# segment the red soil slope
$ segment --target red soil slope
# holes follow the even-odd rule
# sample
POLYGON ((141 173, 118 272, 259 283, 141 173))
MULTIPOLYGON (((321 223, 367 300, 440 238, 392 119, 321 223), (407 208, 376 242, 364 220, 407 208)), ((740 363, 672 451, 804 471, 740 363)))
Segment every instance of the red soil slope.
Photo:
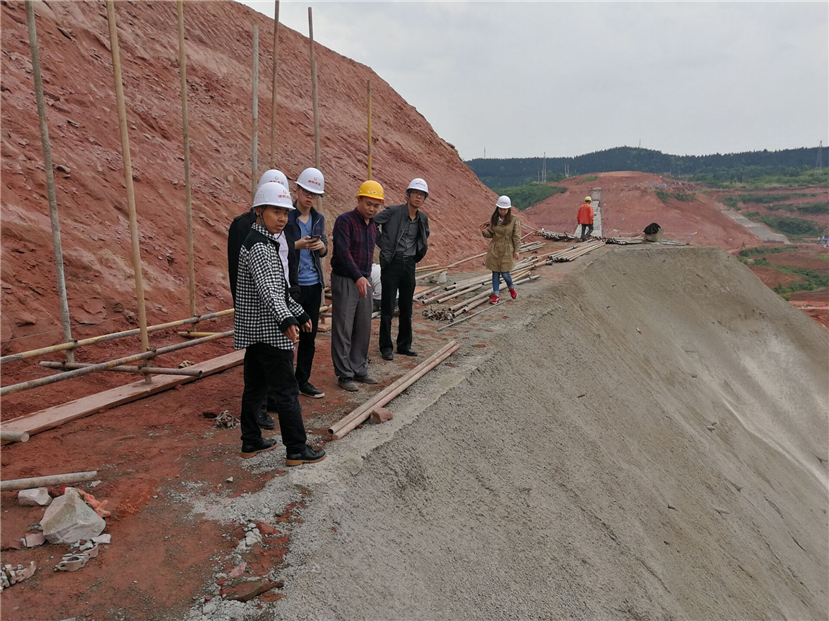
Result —
MULTIPOLYGON (((98 334, 132 327, 136 308, 123 175, 107 25, 103 4, 90 2, 35 3, 54 163, 70 170, 56 173, 70 308, 74 324, 95 324, 86 329, 98 334)), ((236 2, 186 2, 187 44, 198 311, 215 311, 231 306, 226 273, 226 227, 250 203, 251 35, 253 23, 260 28, 260 170, 268 167, 272 62, 272 21, 236 2)), ((402 202, 408 180, 422 175, 432 190, 425 207, 432 224, 432 245, 426 263, 443 262, 477 253, 486 246, 476 226, 490 215, 495 197, 462 162, 454 148, 436 135, 427 121, 369 69, 320 45, 316 46, 321 110, 322 168, 327 180, 324 206, 330 230, 335 215, 353 207, 355 190, 366 175, 365 86, 370 78, 373 92, 373 176, 385 186, 388 203, 402 202)), ((175 3, 119 2, 116 7, 128 114, 149 321, 155 323, 187 316, 187 271, 177 34, 175 3)), ((59 315, 45 185, 23 2, 2 3, 2 352, 7 353, 60 342, 59 315)), ((283 26, 280 31, 277 165, 292 178, 314 161, 313 124, 307 38, 283 26)))
POLYGON ((578 177, 555 184, 569 188, 566 193, 555 195, 529 209, 526 213, 536 225, 555 231, 573 232, 576 227, 576 212, 584 197, 600 188, 603 236, 621 236, 640 235, 645 227, 653 221, 663 227, 665 237, 684 241, 689 235, 693 244, 718 246, 729 250, 738 249, 743 244, 757 246, 760 242, 756 237, 721 213, 722 206, 706 195, 698 192, 699 188, 684 182, 679 182, 653 174, 634 172, 598 173, 598 179, 586 182, 584 177, 578 177), (697 192, 695 201, 685 202, 671 198, 665 203, 656 194, 658 188, 670 193, 682 192, 687 193, 697 192))

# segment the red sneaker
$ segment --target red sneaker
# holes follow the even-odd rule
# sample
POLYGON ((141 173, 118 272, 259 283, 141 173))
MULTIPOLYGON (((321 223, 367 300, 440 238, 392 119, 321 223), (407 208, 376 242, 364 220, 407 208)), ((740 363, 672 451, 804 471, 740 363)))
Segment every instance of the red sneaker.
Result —
POLYGON ((517 297, 517 293, 514 288, 510 288, 509 291, 512 299, 516 299, 517 297))
POLYGON ((489 301, 490 304, 496 304, 500 302, 500 296, 497 294, 493 294, 489 301))

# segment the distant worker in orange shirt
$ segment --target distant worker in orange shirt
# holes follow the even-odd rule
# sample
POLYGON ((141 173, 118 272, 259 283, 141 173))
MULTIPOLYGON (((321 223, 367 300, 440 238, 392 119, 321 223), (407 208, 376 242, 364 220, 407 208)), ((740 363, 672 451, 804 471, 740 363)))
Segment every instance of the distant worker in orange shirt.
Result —
POLYGON ((592 205, 592 198, 588 195, 583 203, 578 210, 577 220, 581 227, 581 241, 585 241, 592 234, 594 226, 594 211, 592 205))

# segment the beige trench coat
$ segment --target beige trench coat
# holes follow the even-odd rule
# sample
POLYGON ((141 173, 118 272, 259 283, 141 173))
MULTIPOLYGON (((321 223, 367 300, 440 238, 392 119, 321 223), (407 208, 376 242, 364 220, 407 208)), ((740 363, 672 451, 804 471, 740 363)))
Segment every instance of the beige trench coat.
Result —
POLYGON ((485 259, 485 266, 492 271, 503 272, 511 271, 516 263, 512 255, 520 249, 521 230, 520 223, 513 215, 509 224, 505 225, 490 226, 483 230, 482 236, 491 240, 485 259))

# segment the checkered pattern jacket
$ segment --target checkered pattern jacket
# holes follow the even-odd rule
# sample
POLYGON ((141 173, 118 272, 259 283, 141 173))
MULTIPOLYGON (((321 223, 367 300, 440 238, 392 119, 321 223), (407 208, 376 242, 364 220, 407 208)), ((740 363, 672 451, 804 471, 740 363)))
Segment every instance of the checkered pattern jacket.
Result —
POLYGON ((282 264, 279 257, 279 242, 258 223, 254 223, 240 250, 235 302, 234 325, 234 348, 241 349, 257 343, 263 343, 285 350, 293 351, 294 345, 283 333, 292 325, 305 324, 310 318, 301 306, 289 294, 282 264))

